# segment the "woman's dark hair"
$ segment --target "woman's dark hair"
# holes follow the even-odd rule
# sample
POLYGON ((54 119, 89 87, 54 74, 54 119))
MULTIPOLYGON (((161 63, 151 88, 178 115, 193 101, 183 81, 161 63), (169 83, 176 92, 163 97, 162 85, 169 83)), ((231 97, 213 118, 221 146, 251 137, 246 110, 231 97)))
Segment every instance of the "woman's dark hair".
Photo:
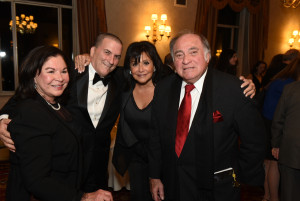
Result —
POLYGON ((274 81, 276 79, 286 79, 291 78, 295 80, 298 80, 300 76, 300 55, 299 55, 289 64, 274 77, 274 81))
POLYGON ((131 75, 130 74, 130 63, 132 59, 134 59, 134 61, 137 65, 140 61, 140 57, 143 52, 151 59, 156 70, 153 74, 152 79, 152 81, 154 85, 163 77, 163 72, 162 74, 163 68, 163 64, 161 59, 156 50, 155 46, 151 43, 147 41, 143 41, 139 42, 135 42, 131 43, 127 49, 124 62, 124 68, 125 78, 127 79, 128 83, 128 87, 131 87, 132 82, 136 83, 135 82, 135 81, 131 75))
POLYGON ((217 69, 223 72, 230 73, 228 74, 236 75, 237 69, 237 65, 231 65, 229 61, 233 56, 235 53, 236 55, 236 51, 235 51, 231 49, 226 49, 222 51, 218 60, 218 62, 216 66, 217 69))
POLYGON ((258 67, 261 65, 259 64, 264 64, 265 66, 265 71, 267 69, 267 65, 266 62, 262 61, 258 61, 253 67, 252 70, 252 74, 256 74, 258 70, 258 67))
MULTIPOLYGON (((37 73, 40 74, 42 67, 47 60, 51 57, 61 56, 64 60, 67 66, 67 68, 70 75, 70 69, 72 65, 71 61, 69 60, 61 50, 55 47, 51 46, 39 46, 30 51, 23 61, 19 72, 19 85, 14 96, 18 99, 34 98, 37 95, 35 87, 34 79, 37 73)), ((61 101, 65 100, 67 94, 65 91, 62 96, 56 98, 56 101, 61 101)), ((71 82, 71 78, 70 76, 70 81, 68 82, 71 82)), ((68 86, 66 90, 70 87, 68 86)))

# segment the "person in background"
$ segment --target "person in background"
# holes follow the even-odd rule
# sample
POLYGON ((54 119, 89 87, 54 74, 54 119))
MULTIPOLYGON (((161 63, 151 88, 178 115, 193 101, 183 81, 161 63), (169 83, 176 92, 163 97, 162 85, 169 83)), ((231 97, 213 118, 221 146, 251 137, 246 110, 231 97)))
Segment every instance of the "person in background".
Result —
POLYGON ((197 201, 201 200, 212 201, 240 201, 240 191, 239 182, 255 185, 262 185, 264 176, 263 161, 265 144, 264 139, 265 131, 262 119, 251 99, 245 98, 240 87, 240 82, 236 77, 208 67, 211 54, 208 42, 202 35, 198 35, 191 32, 184 32, 173 38, 170 43, 170 49, 177 74, 171 75, 160 81, 156 86, 152 106, 152 124, 154 128, 149 140, 149 177, 154 201, 162 200, 183 201, 197 201))
POLYGON ((236 51, 235 51, 231 49, 226 49, 221 52, 221 53, 217 63, 215 67, 219 70, 223 72, 228 73, 235 76, 237 75, 237 70, 238 60, 236 51))
POLYGON ((164 75, 163 69, 164 67, 154 45, 147 41, 143 41, 141 42, 135 42, 129 45, 125 56, 124 67, 125 78, 127 80, 125 89, 122 95, 122 101, 116 141, 113 157, 113 163, 118 172, 123 175, 127 169, 129 170, 130 182, 130 200, 135 201, 152 201, 149 184, 148 150, 147 147, 152 128, 151 121, 151 109, 155 86, 164 75))
POLYGON ((165 56, 164 61, 164 65, 165 65, 172 69, 172 71, 175 71, 174 65, 172 57, 170 53, 169 53, 165 56))
MULTIPOLYGON (((268 171, 267 177, 269 190, 270 194, 270 198, 264 198, 271 201, 279 201, 279 192, 278 194, 280 177, 278 168, 278 164, 277 159, 271 157, 271 126, 275 110, 283 90, 284 86, 295 81, 297 78, 296 70, 295 66, 290 63, 274 77, 274 79, 269 85, 266 90, 266 93, 262 112, 267 130, 267 158, 270 158, 268 171)), ((298 57, 296 56, 293 60, 298 57)), ((298 54, 299 57, 299 51, 298 54)))
POLYGON ((268 68, 262 81, 262 83, 263 87, 267 87, 269 83, 273 80, 274 76, 276 75, 282 70, 298 56, 299 52, 297 49, 291 49, 286 52, 286 53, 282 55, 282 60, 281 58, 281 54, 275 55, 272 60, 268 68))
MULTIPOLYGON (((277 186, 276 184, 274 188, 274 183, 276 183, 277 183, 277 179, 275 179, 275 182, 272 181, 274 180, 272 176, 274 173, 272 172, 275 172, 275 177, 276 178, 276 169, 272 168, 271 172, 269 173, 271 161, 275 159, 274 158, 271 153, 270 151, 271 147, 270 138, 270 130, 267 130, 266 143, 266 151, 264 163, 265 174, 264 189, 264 193, 263 200, 261 201, 268 201, 270 198, 270 191, 274 192, 276 192, 272 194, 277 194, 277 186)), ((281 69, 282 67, 287 65, 283 63, 283 54, 278 54, 273 57, 267 70, 270 69, 277 69, 277 68, 281 69)), ((264 76, 261 84, 263 88, 263 90, 258 98, 258 102, 259 106, 262 110, 264 104, 264 100, 266 92, 266 86, 265 86, 268 81, 264 78, 267 76, 264 76)), ((270 122, 266 120, 265 121, 267 127, 268 127, 270 122)))
POLYGON ((280 192, 280 200, 285 201, 291 201, 300 200, 300 163, 299 159, 300 155, 300 133, 299 135, 300 125, 299 123, 300 115, 300 57, 291 63, 296 69, 297 78, 297 82, 294 82, 285 86, 275 111, 272 126, 272 153, 274 157, 278 160, 280 172, 280 184, 281 188, 280 192))
POLYGON ((257 93, 261 92, 263 89, 262 84, 262 80, 266 71, 267 67, 267 66, 266 62, 262 61, 258 61, 253 67, 251 74, 248 77, 248 79, 252 79, 253 82, 255 86, 257 93))
POLYGON ((52 200, 62 201, 79 200, 77 201, 94 200, 113 200, 112 196, 110 192, 101 190, 91 193, 83 193, 80 189, 82 182, 82 170, 81 129, 77 128, 70 113, 62 104, 66 97, 66 90, 70 79, 69 72, 71 64, 62 51, 57 48, 49 46, 41 46, 30 51, 21 66, 19 77, 19 85, 13 98, 15 102, 13 111, 7 112, 13 120, 9 125, 8 129, 18 151, 10 153, 10 169, 6 197, 8 201, 26 201, 35 200, 54 201, 52 200))

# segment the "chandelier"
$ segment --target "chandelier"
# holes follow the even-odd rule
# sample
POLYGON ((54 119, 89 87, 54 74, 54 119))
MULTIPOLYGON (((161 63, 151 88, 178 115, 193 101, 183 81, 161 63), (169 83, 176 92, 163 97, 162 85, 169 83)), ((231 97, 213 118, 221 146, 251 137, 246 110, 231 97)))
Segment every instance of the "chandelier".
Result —
MULTIPOLYGON (((31 34, 33 34, 38 26, 38 24, 33 22, 34 18, 32 15, 28 16, 25 16, 25 14, 21 14, 19 18, 19 16, 16 16, 16 28, 17 32, 21 33, 22 34, 26 33, 31 34)), ((12 29, 13 23, 12 19, 9 23, 10 29, 11 31, 12 29)))
POLYGON ((289 7, 296 8, 300 5, 300 0, 281 0, 282 3, 284 7, 291 8, 289 7))

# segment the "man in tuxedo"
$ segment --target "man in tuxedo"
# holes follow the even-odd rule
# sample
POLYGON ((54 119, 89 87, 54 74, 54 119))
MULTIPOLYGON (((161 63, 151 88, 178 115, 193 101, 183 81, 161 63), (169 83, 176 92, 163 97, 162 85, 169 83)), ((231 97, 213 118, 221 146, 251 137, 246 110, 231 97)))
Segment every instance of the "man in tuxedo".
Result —
POLYGON ((171 75, 156 85, 152 108, 154 130, 149 143, 149 165, 151 191, 154 200, 183 201, 236 201, 240 200, 240 189, 239 182, 256 185, 263 184, 264 176, 263 164, 265 143, 264 139, 265 129, 260 115, 252 101, 244 96, 240 87, 240 81, 233 76, 208 67, 209 60, 211 56, 208 41, 202 36, 189 32, 185 32, 172 39, 170 43, 170 49, 177 74, 171 75))
MULTIPOLYGON (((122 88, 123 78, 123 72, 121 68, 117 67, 121 56, 122 48, 122 41, 116 36, 109 33, 103 33, 97 36, 95 44, 90 51, 90 60, 91 62, 84 73, 77 73, 71 76, 75 79, 71 86, 71 94, 67 106, 68 110, 72 113, 76 123, 82 125, 81 133, 83 137, 84 171, 84 183, 81 189, 85 192, 92 192, 99 189, 108 189, 108 171, 107 171, 110 146, 110 132, 113 127, 119 113, 120 100, 120 96, 122 88)), ((7 125, 10 120, 4 118, 1 122, 1 139, 4 143, 11 151, 15 151, 14 144, 7 129, 7 125)), ((13 109, 14 104, 12 99, 6 106, 7 110, 13 109)))
POLYGON ((107 171, 110 146, 110 134, 119 113, 120 97, 123 80, 123 74, 122 69, 117 66, 121 57, 122 47, 122 42, 117 36, 107 33, 102 33, 97 38, 95 44, 90 51, 90 64, 86 68, 85 73, 78 73, 74 84, 71 91, 71 96, 67 105, 73 116, 78 123, 82 125, 83 143, 83 151, 84 149, 86 175, 87 179, 83 189, 86 192, 91 192, 100 188, 103 189, 108 189, 108 171, 107 171))

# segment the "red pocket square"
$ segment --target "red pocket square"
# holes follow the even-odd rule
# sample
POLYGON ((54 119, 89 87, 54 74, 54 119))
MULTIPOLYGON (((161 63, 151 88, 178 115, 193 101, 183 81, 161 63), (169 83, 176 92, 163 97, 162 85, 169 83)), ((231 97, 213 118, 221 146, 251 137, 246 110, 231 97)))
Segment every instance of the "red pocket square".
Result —
POLYGON ((214 112, 213 113, 213 122, 215 123, 223 121, 223 118, 221 113, 217 110, 214 112))

